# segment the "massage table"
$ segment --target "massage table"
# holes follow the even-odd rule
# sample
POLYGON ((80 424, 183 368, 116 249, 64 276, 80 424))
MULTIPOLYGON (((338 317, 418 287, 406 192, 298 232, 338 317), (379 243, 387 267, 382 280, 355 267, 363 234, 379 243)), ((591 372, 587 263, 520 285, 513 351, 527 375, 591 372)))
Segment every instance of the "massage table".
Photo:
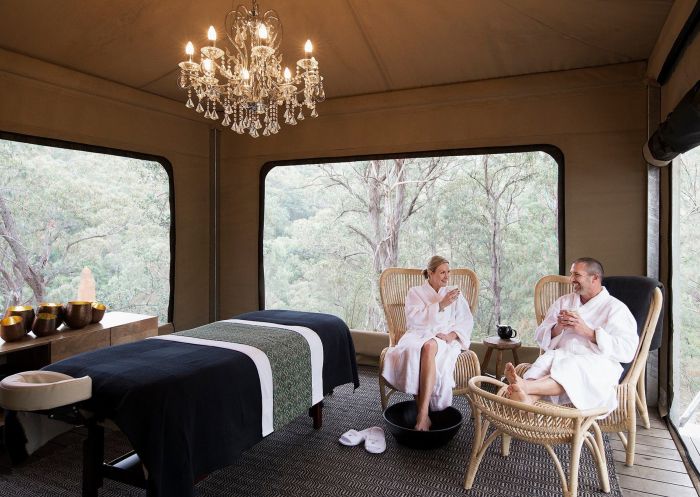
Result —
POLYGON ((340 385, 348 383, 359 386, 354 347, 347 325, 337 317, 326 314, 269 310, 249 313, 189 330, 85 353, 50 365, 39 371, 13 375, 0 382, 0 403, 10 410, 6 416, 6 440, 13 460, 26 449, 35 450, 39 442, 30 441, 32 426, 37 431, 51 434, 61 430, 39 426, 36 419, 47 419, 49 424, 86 425, 88 433, 83 449, 83 497, 96 497, 104 477, 146 488, 148 497, 191 497, 195 483, 211 472, 231 464, 245 450, 307 410, 314 420, 314 428, 321 428, 322 399, 340 385), (128 437, 134 451, 110 462, 104 462, 104 427, 112 423, 128 437))

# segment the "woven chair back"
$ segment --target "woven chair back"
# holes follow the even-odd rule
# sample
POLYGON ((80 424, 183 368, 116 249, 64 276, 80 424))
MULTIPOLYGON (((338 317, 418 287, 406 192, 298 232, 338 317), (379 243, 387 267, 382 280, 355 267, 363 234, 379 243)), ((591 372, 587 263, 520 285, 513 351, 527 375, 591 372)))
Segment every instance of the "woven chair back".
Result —
MULTIPOLYGON (((421 286, 425 281, 421 269, 413 268, 386 268, 380 276, 380 296, 385 315, 391 346, 395 345, 406 331, 405 299, 409 289, 414 286, 421 286)), ((466 268, 451 269, 449 284, 458 286, 468 303, 472 314, 476 314, 478 300, 479 282, 475 272, 466 268)))
POLYGON ((573 287, 568 276, 556 275, 548 275, 543 277, 536 283, 534 297, 534 302, 536 321, 538 326, 542 323, 551 305, 560 297, 573 292, 573 287))

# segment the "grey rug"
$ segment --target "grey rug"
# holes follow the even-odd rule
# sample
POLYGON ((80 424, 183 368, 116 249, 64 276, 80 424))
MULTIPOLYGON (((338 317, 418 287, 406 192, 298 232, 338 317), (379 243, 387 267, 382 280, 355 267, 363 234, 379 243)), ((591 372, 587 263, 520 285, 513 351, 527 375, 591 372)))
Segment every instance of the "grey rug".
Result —
MULTIPOLYGON (((513 440, 510 457, 502 458, 498 441, 491 446, 482 463, 473 490, 463 490, 463 479, 471 448, 472 430, 468 405, 462 397, 454 403, 464 415, 466 420, 457 436, 444 448, 428 451, 409 449, 397 444, 387 432, 387 451, 379 455, 368 454, 362 446, 346 447, 338 443, 338 437, 350 428, 362 429, 375 425, 383 426, 375 369, 361 367, 361 387, 354 392, 350 386, 341 387, 325 401, 323 429, 314 431, 309 417, 301 416, 282 430, 274 433, 242 455, 236 463, 212 474, 196 486, 195 494, 202 497, 242 497, 387 496, 447 496, 462 495, 475 497, 560 496, 561 488, 553 464, 543 448, 513 440)), ((80 496, 82 431, 77 429, 56 439, 37 453, 23 466, 3 470, 0 474, 0 495, 21 497, 80 496)), ((611 494, 603 494, 598 487, 595 465, 585 447, 580 465, 579 496, 621 496, 609 446, 606 442, 611 494)), ((100 497, 144 496, 146 492, 106 479, 100 497)), ((115 456, 129 448, 123 436, 111 432, 106 439, 107 454, 115 456)), ((568 451, 560 447, 558 454, 563 461, 568 461, 568 451)))

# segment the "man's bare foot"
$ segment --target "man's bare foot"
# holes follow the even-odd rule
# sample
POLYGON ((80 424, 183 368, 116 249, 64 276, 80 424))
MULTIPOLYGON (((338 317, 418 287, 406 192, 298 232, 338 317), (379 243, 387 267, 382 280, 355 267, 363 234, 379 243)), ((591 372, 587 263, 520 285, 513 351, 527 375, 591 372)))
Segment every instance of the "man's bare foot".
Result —
POLYGON ((509 399, 529 404, 534 404, 534 399, 529 395, 526 392, 518 383, 513 383, 508 386, 507 391, 507 395, 509 399))
POLYGON ((430 428, 432 424, 432 422, 428 416, 427 415, 423 418, 419 417, 414 428, 415 430, 420 431, 429 431, 430 428))
POLYGON ((505 366, 504 371, 505 376, 507 380, 510 385, 519 385, 522 389, 524 388, 523 384, 524 380, 516 374, 515 368, 512 363, 508 362, 505 366))

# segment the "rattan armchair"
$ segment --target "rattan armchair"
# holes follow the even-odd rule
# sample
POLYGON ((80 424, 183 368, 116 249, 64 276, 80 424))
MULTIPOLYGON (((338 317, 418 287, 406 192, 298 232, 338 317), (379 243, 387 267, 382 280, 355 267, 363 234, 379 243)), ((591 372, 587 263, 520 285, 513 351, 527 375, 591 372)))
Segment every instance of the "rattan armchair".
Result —
POLYGON ((645 382, 645 371, 651 343, 656 329, 663 302, 662 292, 657 286, 652 293, 646 318, 639 334, 639 344, 634 358, 629 368, 617 388, 618 406, 609 416, 599 422, 601 429, 605 432, 617 432, 626 450, 626 465, 631 467, 634 463, 636 438, 636 412, 640 413, 643 423, 646 428, 650 427, 646 401, 645 382))
MULTIPOLYGON (((406 331, 405 304, 405 298, 410 287, 423 285, 424 280, 421 269, 409 268, 388 268, 381 273, 380 280, 380 295, 386 319, 390 341, 390 346, 395 346, 406 331)), ((480 366, 476 354, 470 350, 460 353, 457 361, 454 374, 456 385, 453 391, 453 395, 466 395, 468 391, 468 380, 472 377, 480 374, 480 366)), ((478 278, 472 270, 464 268, 458 268, 450 270, 450 284, 458 286, 469 304, 472 314, 476 314, 479 286, 478 278)), ((379 384, 382 409, 386 409, 389 399, 397 390, 383 378, 382 374, 385 354, 389 348, 385 348, 381 353, 379 364, 379 384)))
POLYGON ((469 380, 468 385, 470 399, 474 417, 474 436, 471 455, 465 474, 464 489, 471 489, 473 485, 479 466, 488 448, 498 436, 502 436, 502 453, 504 457, 509 455, 511 437, 544 446, 552 459, 560 479, 564 496, 576 497, 578 488, 578 477, 580 454, 584 443, 591 452, 596 463, 600 485, 604 492, 610 492, 610 487, 604 445, 601 431, 595 419, 605 413, 605 408, 582 410, 540 402, 527 404, 509 399, 503 396, 506 385, 498 380, 482 375, 469 380), (553 445, 569 444, 571 447, 568 479, 557 455, 553 449, 553 445), (495 386, 499 393, 494 394, 481 387, 485 383, 495 386), (494 430, 489 435, 489 426, 493 426, 494 430))
MULTIPOLYGON (((662 293, 656 281, 648 278, 631 276, 621 277, 605 277, 603 283, 611 294, 624 302, 637 317, 639 340, 638 348, 633 359, 617 387, 618 407, 604 419, 599 421, 600 428, 605 432, 614 432, 618 434, 626 451, 626 465, 631 467, 634 463, 637 425, 636 415, 638 410, 645 428, 650 427, 645 388, 645 371, 651 343, 656 329, 663 302, 662 293), (640 289, 635 302, 629 301, 629 297, 616 290, 616 286, 624 287, 627 292, 635 285, 640 289), (647 313, 640 312, 640 308, 647 313)), ((517 374, 522 376, 531 365, 522 363, 516 367, 517 374)))

